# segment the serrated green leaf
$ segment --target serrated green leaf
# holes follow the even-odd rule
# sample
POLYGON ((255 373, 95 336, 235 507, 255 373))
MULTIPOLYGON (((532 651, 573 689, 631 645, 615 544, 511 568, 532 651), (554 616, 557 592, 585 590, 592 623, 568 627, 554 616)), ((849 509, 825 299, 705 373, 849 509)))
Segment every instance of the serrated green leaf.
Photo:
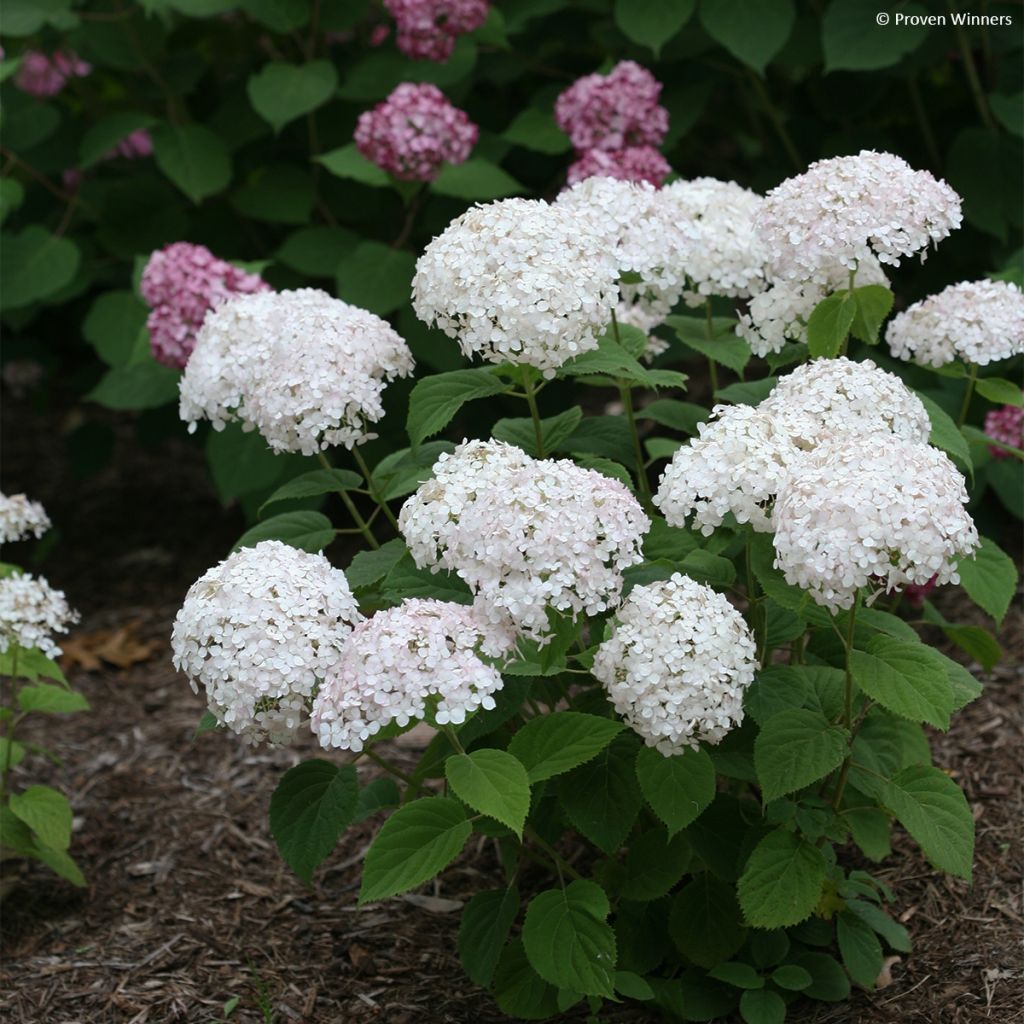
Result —
POLYGON ((424 378, 417 382, 410 396, 406 430, 414 447, 446 426, 465 403, 469 401, 498 394, 507 390, 507 384, 487 369, 467 369, 453 371, 424 378))
POLYGON ((951 687, 944 667, 931 649, 920 643, 912 644, 886 636, 876 636, 868 643, 865 651, 855 650, 850 653, 850 665, 854 679, 861 690, 888 710, 912 721, 925 722, 943 730, 948 729, 954 701, 951 687))
POLYGON ((853 980, 862 987, 872 990, 882 968, 883 960, 882 948, 873 930, 863 920, 851 913, 844 911, 837 916, 837 941, 844 965, 853 980))
POLYGON ((748 930, 742 924, 734 886, 707 873, 702 873, 680 891, 673 900, 669 922, 670 935, 677 948, 693 962, 703 967, 710 968, 732 956, 743 944, 748 930))
POLYGON ((832 724, 818 711, 794 709, 780 711, 767 718, 755 742, 754 761, 764 800, 770 801, 816 782, 838 767, 847 755, 849 735, 846 730, 832 724))
POLYGON ((54 684, 41 683, 22 687, 18 693, 18 705, 23 712, 70 713, 90 710, 90 705, 82 694, 54 684))
POLYGON ((255 525, 245 532, 233 546, 232 550, 255 546, 263 540, 278 540, 310 553, 319 553, 334 540, 335 532, 330 520, 321 513, 313 511, 292 511, 271 517, 255 525))
POLYGON ((468 754, 451 755, 445 763, 445 775, 454 794, 475 810, 491 817, 508 826, 520 837, 530 805, 530 784, 525 767, 511 753, 491 748, 484 748, 468 754))
POLYGON ((612 742, 625 726, 620 722, 577 712, 561 711, 531 719, 512 738, 508 750, 526 769, 531 784, 565 773, 593 759, 612 742))
POLYGON ((824 51, 826 72, 841 70, 867 71, 889 67, 899 62, 904 55, 916 49, 930 33, 927 18, 929 11, 918 3, 902 4, 898 12, 911 16, 924 16, 920 22, 908 22, 897 27, 886 22, 875 21, 880 8, 873 0, 831 0, 822 18, 822 43, 824 51))
POLYGON ((498 166, 482 157, 472 157, 463 163, 445 165, 437 176, 430 184, 431 191, 437 194, 475 201, 493 200, 525 191, 523 186, 498 166))
POLYGON ((502 952, 495 972, 492 987, 497 1005, 502 1012, 523 1020, 548 1020, 559 1012, 557 989, 545 981, 531 966, 520 939, 514 937, 506 946, 502 952))
POLYGON ((989 377, 987 378, 979 378, 976 383, 976 391, 984 397, 995 403, 1002 405, 1010 405, 1018 407, 1024 406, 1024 394, 1018 385, 1005 379, 989 377))
POLYGON ((851 292, 844 291, 829 296, 820 302, 811 313, 807 322, 807 344, 812 358, 834 358, 838 355, 854 321, 857 310, 856 302, 851 292))
POLYGON ((331 98, 337 86, 337 74, 332 63, 326 60, 317 60, 301 65, 295 65, 285 62, 274 62, 267 64, 257 73, 250 76, 247 85, 247 92, 254 109, 278 132, 291 121, 319 107, 331 98))
POLYGON ((384 580, 383 588, 388 594, 401 600, 409 597, 443 600, 469 604, 473 601, 472 593, 462 579, 453 573, 441 572, 435 573, 426 568, 419 569, 410 555, 406 553, 397 561, 384 580))
POLYGON ((81 251, 70 239, 54 235, 41 225, 28 225, 19 234, 4 233, 0 250, 0 279, 4 280, 0 305, 5 310, 20 309, 53 295, 73 280, 81 262, 81 251))
MULTIPOLYGON (((545 453, 553 451, 575 432, 582 419, 583 413, 580 407, 574 406, 555 416, 540 420, 542 441, 545 453)), ((534 457, 540 457, 536 442, 536 435, 532 418, 506 419, 497 420, 491 432, 493 438, 515 445, 534 457)))
POLYGON ((353 471, 333 468, 313 470, 293 478, 276 490, 259 508, 259 515, 270 505, 281 501, 316 496, 361 488, 364 482, 361 476, 353 471))
POLYGON ((814 845, 787 831, 777 830, 764 837, 751 853, 737 887, 739 901, 748 924, 762 928, 780 928, 797 924, 810 916, 818 902, 826 874, 826 858, 814 845))
POLYGON ((400 537, 387 542, 380 549, 357 552, 345 573, 350 586, 354 589, 371 585, 384 578, 407 553, 406 545, 400 537))
POLYGON ((967 440, 949 415, 932 399, 920 391, 916 391, 917 396, 925 407, 931 426, 929 443, 954 457, 969 472, 973 474, 973 465, 967 440))
POLYGON ((66 797, 55 789, 42 785, 34 785, 20 793, 12 793, 9 798, 9 806, 14 815, 30 828, 38 838, 38 843, 53 850, 67 850, 70 844, 72 821, 72 810, 66 797))
POLYGON ((700 21, 708 35, 721 44, 735 57, 761 75, 767 63, 782 49, 792 30, 796 13, 792 0, 717 0, 702 0, 700 7, 700 21))
POLYGON ((853 336, 868 344, 878 343, 881 325, 891 310, 894 302, 894 293, 884 285, 873 284, 854 288, 853 295, 855 306, 855 315, 850 329, 853 336))
POLYGON ((696 404, 672 399, 659 399, 637 410, 636 415, 637 419, 650 419, 664 426, 695 436, 697 435, 699 425, 709 419, 710 411, 696 404))
POLYGON ((900 952, 911 952, 912 944, 907 929, 874 903, 856 899, 847 900, 847 909, 866 923, 878 934, 882 936, 890 947, 900 952))
POLYGON ((463 911, 458 935, 458 946, 460 961, 466 973, 472 981, 485 988, 490 985, 514 920, 518 913, 520 900, 518 889, 512 886, 506 889, 476 893, 466 905, 463 911))
POLYGON ((1016 591, 1018 579, 1017 568, 1013 561, 994 541, 982 536, 979 549, 972 558, 962 559, 958 566, 961 584, 968 595, 975 603, 1001 624, 1016 591))
POLYGON ((358 244, 338 266, 336 273, 336 290, 339 298, 384 317, 409 301, 410 285, 415 267, 415 256, 406 250, 396 249, 376 241, 367 240, 358 244))
POLYGON ((689 865, 691 858, 691 847, 685 836, 680 834, 673 837, 663 828, 653 828, 630 840, 624 867, 624 875, 616 887, 618 896, 622 899, 643 902, 659 899, 667 894, 681 878, 689 865))
POLYGON ((397 807, 401 801, 401 794, 394 780, 389 777, 382 777, 373 780, 359 790, 352 823, 356 824, 365 820, 381 809, 397 807))
POLYGON ((652 748, 644 746, 638 751, 635 768, 638 781, 644 797, 656 814, 668 827, 670 836, 692 823, 713 800, 716 790, 714 765, 705 750, 687 750, 683 754, 667 757, 652 748))
POLYGON ((524 148, 551 155, 555 155, 567 152, 571 149, 571 142, 562 130, 556 124, 550 110, 530 106, 519 113, 501 136, 507 141, 524 148))
POLYGON ((227 187, 231 179, 231 160, 226 145, 219 136, 203 125, 191 123, 180 125, 163 124, 152 131, 155 163, 159 168, 193 203, 198 204, 206 197, 218 193, 227 187))

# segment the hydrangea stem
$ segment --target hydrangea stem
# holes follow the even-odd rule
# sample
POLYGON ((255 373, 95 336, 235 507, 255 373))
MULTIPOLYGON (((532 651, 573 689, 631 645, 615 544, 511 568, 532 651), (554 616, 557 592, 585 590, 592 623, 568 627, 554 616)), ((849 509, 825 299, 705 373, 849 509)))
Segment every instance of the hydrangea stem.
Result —
MULTIPOLYGON (((344 489, 338 488, 338 493, 364 538, 373 549, 379 549, 380 545, 370 529, 369 525, 359 512, 353 501, 344 489)), ((321 451, 318 455, 319 460, 326 470, 330 470, 334 468, 325 454, 321 451)))
POLYGON ((533 422, 536 448, 538 458, 546 458, 545 450, 542 424, 536 399, 536 390, 531 375, 530 367, 524 365, 520 368, 524 394, 528 404, 533 422))
MULTIPOLYGON (((710 345, 714 340, 714 332, 711 301, 710 298, 705 301, 705 327, 706 339, 710 345)), ((718 391, 719 385, 717 370, 717 365, 714 359, 708 356, 709 378, 712 392, 711 397, 713 405, 715 395, 718 391)))
POLYGON ((838 811, 845 788, 852 759, 853 727, 853 708, 854 684, 851 661, 852 657, 857 612, 860 605, 861 595, 858 590, 853 606, 850 608, 845 636, 840 632, 845 649, 844 715, 843 720, 845 727, 850 734, 850 748, 840 768, 835 791, 832 800, 832 807, 838 811))
MULTIPOLYGON (((637 427, 630 385, 624 381, 617 381, 620 396, 626 415, 633 443, 636 466, 636 476, 641 499, 645 505, 649 505, 651 497, 651 492, 645 469, 645 461, 637 427)), ((621 346, 621 339, 615 309, 611 310, 611 321, 613 336, 617 344, 621 346)))
POLYGON ((369 493, 393 528, 398 532, 399 526, 397 519, 384 499, 378 491, 371 472, 357 446, 352 449, 354 458, 364 477, 369 493))
POLYGON ((957 421, 957 426, 962 427, 966 421, 969 411, 974 392, 977 379, 978 368, 976 364, 970 363, 969 365, 970 369, 963 401, 957 421))
POLYGON ((12 646, 11 684, 12 688, 11 692, 12 714, 5 732, 6 741, 2 768, 0 768, 0 805, 6 801, 8 785, 8 780, 12 765, 15 732, 17 727, 24 715, 13 715, 13 707, 16 703, 14 690, 16 685, 18 648, 16 644, 12 646))

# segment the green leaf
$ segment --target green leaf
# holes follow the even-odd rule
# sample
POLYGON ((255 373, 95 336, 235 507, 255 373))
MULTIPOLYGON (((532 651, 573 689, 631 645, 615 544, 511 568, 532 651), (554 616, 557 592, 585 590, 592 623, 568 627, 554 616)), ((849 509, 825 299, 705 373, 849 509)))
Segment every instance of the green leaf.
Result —
POLYGON ((556 124, 550 110, 528 107, 519 113, 501 136, 504 140, 527 149, 551 155, 556 155, 568 152, 572 143, 556 124))
POLYGON ((635 768, 638 781, 644 797, 655 813, 667 825, 670 837, 693 822, 713 800, 716 792, 715 771, 710 757, 705 750, 687 750, 683 754, 666 757, 653 748, 644 746, 638 751, 635 768))
POLYGON ((35 784, 23 792, 11 794, 9 798, 9 807, 15 816, 32 829, 41 845, 54 850, 66 850, 70 844, 72 821, 72 810, 66 797, 51 787, 35 784))
POLYGON ((678 339, 686 347, 701 354, 714 361, 731 369, 741 375, 752 356, 751 349, 746 341, 733 332, 734 321, 730 318, 726 322, 726 326, 716 331, 712 339, 707 339, 706 330, 702 321, 694 322, 696 318, 684 316, 669 316, 666 321, 667 326, 674 328, 678 339))
POLYGON ((501 750, 485 748, 467 754, 450 755, 445 764, 445 775, 454 794, 475 810, 491 817, 511 828, 520 838, 530 805, 530 784, 525 767, 513 755, 501 750))
POLYGON ((391 500, 408 495, 417 489, 419 484, 433 477, 433 468, 441 454, 453 452, 455 445, 448 441, 436 441, 421 445, 414 449, 405 448, 385 456, 374 469, 372 474, 374 485, 385 500, 391 500))
POLYGON ((290 234, 276 252, 274 259, 303 274, 314 277, 334 278, 337 266, 356 244, 357 236, 344 228, 325 226, 316 226, 299 229, 290 234))
POLYGON ((316 496, 361 488, 364 482, 360 475, 350 470, 333 468, 313 470, 295 477, 280 487, 260 506, 259 513, 261 515, 268 505, 282 501, 316 496))
POLYGON ((703 872, 679 892, 673 901, 669 922, 669 932, 676 947, 688 958, 702 967, 710 968, 732 956, 743 944, 747 931, 741 920, 734 886, 703 872))
POLYGON ((65 850, 36 844, 30 855, 43 863, 58 875, 79 888, 84 888, 87 883, 78 865, 65 850))
POLYGON ((431 191, 437 194, 468 200, 492 200, 523 192, 525 188, 497 165, 481 157, 473 157, 460 164, 446 164, 435 179, 430 184, 431 191))
POLYGON ((10 214, 22 206, 25 194, 24 186, 14 178, 1 178, 0 183, 0 225, 4 222, 10 214))
MULTIPOLYGON (((877 23, 876 16, 882 8, 873 0, 831 0, 822 20, 822 41, 825 58, 825 71, 849 70, 860 71, 886 68, 898 63, 903 56, 919 47, 930 32, 927 22, 917 25, 911 23, 899 25, 877 23)), ((899 6, 899 14, 928 16, 926 8, 916 3, 906 3, 899 6)))
POLYGON ((960 462, 968 471, 973 472, 973 466, 967 441, 950 416, 936 403, 926 395, 919 391, 914 391, 925 407, 931 424, 930 444, 948 453, 960 462))
POLYGON ((458 936, 458 946, 460 961, 466 973, 472 981, 485 988, 490 985, 513 923, 518 913, 520 900, 518 889, 514 885, 506 889, 476 893, 465 906, 462 914, 458 936))
POLYGON ((636 419, 650 419, 660 424, 693 436, 697 435, 699 426, 710 418, 710 411, 696 404, 670 399, 659 399, 636 411, 636 419))
POLYGON ((872 928, 854 914, 844 911, 837 916, 837 942, 843 962, 852 979, 858 984, 871 991, 881 971, 883 963, 883 954, 881 946, 872 928))
POLYGON ((24 712, 69 713, 90 710, 90 705, 82 694, 54 684, 40 683, 22 687, 18 693, 19 708, 24 712))
POLYGON ((113 367, 127 365, 135 361, 140 340, 143 346, 142 355, 148 361, 149 345, 148 333, 144 333, 147 315, 146 306, 129 290, 115 290, 102 293, 93 303, 82 325, 82 334, 104 362, 113 367))
POLYGON ((881 325, 891 310, 894 302, 894 293, 887 286, 874 284, 858 287, 853 290, 856 312, 850 329, 853 336, 868 344, 878 343, 881 325))
POLYGON ((407 552, 404 541, 399 537, 387 542, 378 549, 361 551, 355 555, 345 573, 350 586, 354 589, 368 586, 386 577, 407 552))
POLYGON ((861 690, 891 712, 912 721, 926 722, 940 729, 947 730, 954 702, 951 687, 943 665, 932 650, 920 642, 913 644, 885 636, 875 636, 869 642, 865 651, 855 650, 850 653, 850 665, 854 679, 861 690))
POLYGON ((162 125, 153 130, 154 159, 159 169, 197 205, 206 197, 222 191, 231 181, 231 162, 227 147, 220 137, 202 125, 192 123, 181 125, 162 125))
POLYGON ((910 952, 912 948, 911 940, 906 928, 895 920, 875 904, 867 901, 856 899, 847 900, 847 909, 866 923, 878 934, 882 936, 890 947, 900 952, 910 952))
POLYGON ((361 154, 354 142, 314 158, 336 176, 356 181, 369 186, 380 187, 389 185, 391 180, 388 174, 361 154))
POLYGON ((763 988, 764 980, 761 976, 751 965, 740 962, 727 962, 715 966, 709 972, 709 976, 737 988, 753 990, 763 988))
POLYGON ((301 550, 318 554, 334 540, 335 532, 330 520, 321 513, 313 511, 293 511, 273 516, 257 524, 244 533, 235 544, 232 550, 255 546, 260 542, 266 540, 279 540, 301 550))
POLYGON ((811 313, 807 322, 807 344, 812 358, 834 358, 838 355, 854 321, 857 311, 857 304, 851 292, 844 291, 829 296, 820 302, 811 313))
POLYGON ((754 749, 754 761, 764 800, 770 801, 816 782, 839 766, 847 755, 849 735, 845 729, 833 725, 818 711, 795 709, 781 711, 768 717, 756 739, 754 749))
POLYGON ((854 842, 869 859, 878 862, 888 857, 891 852, 890 836, 891 830, 891 822, 889 816, 882 811, 872 806, 864 806, 844 810, 843 819, 849 826, 854 842))
POLYGON ((1 306, 5 310, 20 309, 52 295, 65 287, 75 278, 82 257, 77 246, 67 238, 57 238, 41 225, 30 225, 17 234, 4 233, 0 247, 0 277, 3 281, 1 306))
POLYGON ((520 939, 516 938, 511 940, 502 952, 495 973, 492 987, 497 1005, 502 1012, 523 1020, 546 1020, 553 1017, 559 1012, 557 990, 541 978, 530 964, 520 939))
POLYGON ((119 111, 104 116, 89 126, 79 144, 78 155, 79 167, 84 170, 95 164, 107 156, 122 139, 138 130, 151 128, 157 120, 149 114, 138 111, 119 111))
MULTIPOLYGON (((491 431, 493 438, 516 445, 534 457, 539 457, 536 442, 536 435, 532 418, 523 418, 511 419, 505 418, 497 421, 491 431)), ((558 415, 541 420, 541 433, 545 452, 553 451, 575 432, 581 421, 583 415, 581 407, 573 406, 558 415)))
POLYGON ((254 108, 278 133, 285 124, 319 107, 330 99, 337 87, 337 75, 333 64, 326 60, 317 60, 299 66, 283 62, 272 62, 250 77, 247 84, 247 93, 254 108))
POLYGON ((334 848, 341 833, 353 819, 358 799, 357 771, 353 765, 336 766, 322 759, 312 759, 299 764, 286 772, 276 787, 270 803, 270 826, 282 857, 300 879, 309 884, 313 872, 334 848))
POLYGON ((786 1003, 778 993, 764 989, 744 992, 740 1001, 740 1013, 745 1024, 784 1024, 786 1017, 786 1003))
POLYGON ((980 546, 974 557, 962 559, 957 568, 961 584, 971 599, 1001 625, 1017 588, 1018 574, 1013 560, 992 540, 982 536, 980 546))
POLYGON ((617 957, 615 934, 605 920, 610 910, 607 896, 597 883, 576 879, 564 888, 542 892, 529 903, 523 926, 523 944, 530 963, 540 976, 555 986, 584 994, 612 998, 614 994, 614 971, 617 957))
POLYGON ((616 24, 629 39, 638 44, 650 48, 656 57, 660 55, 662 46, 679 32, 692 15, 697 0, 645 0, 641 3, 634 0, 615 0, 614 15, 616 24))
POLYGON ((592 454, 608 458, 632 468, 636 465, 631 433, 625 418, 614 416, 594 416, 583 419, 570 436, 557 445, 557 450, 571 453, 575 456, 579 453, 592 454))
POLYGON ((146 361, 110 368, 94 388, 86 394, 85 398, 112 410, 140 410, 156 408, 177 400, 181 372, 158 364, 148 356, 146 361))
POLYGON ((994 403, 1019 407, 1024 406, 1024 394, 1018 385, 1010 381, 999 378, 990 377, 986 378, 979 378, 976 383, 976 391, 980 394, 994 403))
POLYGON ((756 381, 744 382, 736 382, 718 390, 714 394, 715 400, 737 404, 757 405, 767 397, 773 389, 778 380, 777 376, 769 376, 756 381))
POLYGON ((557 369, 557 377, 568 377, 604 375, 634 383, 643 386, 656 386, 652 371, 647 370, 624 346, 617 343, 611 332, 606 332, 598 341, 598 347, 583 353, 557 369))
POLYGON ((776 968, 772 973, 771 979, 778 987, 791 991, 801 991, 811 985, 813 980, 810 973, 803 968, 790 963, 776 968))
POLYGON ((363 241, 337 267, 337 295, 342 299, 384 317, 409 301, 411 281, 415 267, 415 257, 411 252, 391 247, 375 241, 363 241))
POLYGON ((443 429, 465 403, 472 400, 502 393, 507 389, 507 384, 489 370, 480 368, 452 371, 423 378, 417 382, 410 396, 406 429, 413 446, 417 446, 426 438, 443 429))
POLYGON ((803 990, 802 994, 811 999, 832 1002, 842 1002, 850 996, 850 983, 843 969, 833 957, 820 953, 807 952, 799 954, 792 959, 794 964, 805 969, 812 976, 812 984, 803 990))
POLYGON ((276 224, 293 225, 305 225, 310 221, 315 200, 315 196, 310 175, 307 171, 291 164, 279 163, 259 166, 249 174, 246 181, 232 196, 231 204, 237 212, 245 217, 276 224))
POLYGON ((653 828, 630 840, 624 867, 626 872, 616 887, 616 895, 622 899, 643 902, 659 899, 667 894, 683 875, 690 863, 692 850, 686 836, 676 835, 673 839, 664 828, 653 828))
POLYGON ((413 888, 431 879, 447 866, 459 853, 472 832, 472 825, 466 818, 463 806, 456 800, 444 797, 425 797, 404 805, 389 818, 375 838, 365 857, 359 904, 381 900, 413 888))
POLYGON ((472 603, 473 596, 467 585, 454 573, 432 572, 428 569, 418 569, 410 555, 404 554, 390 571, 385 579, 383 587, 389 594, 401 599, 413 597, 419 598, 445 600, 468 604, 472 603))
POLYGON ((262 435, 255 431, 245 431, 240 423, 230 423, 222 430, 209 432, 206 443, 206 460, 220 499, 226 505, 238 497, 263 491, 280 478, 288 463, 271 449, 262 435))
POLYGON ((275 32, 285 34, 300 28, 308 23, 310 12, 310 0, 243 0, 242 6, 252 17, 275 32))
POLYGON ((916 765, 905 769, 881 787, 881 798, 908 832, 917 842, 930 862, 937 868, 971 880, 974 838, 974 821, 965 797, 957 785, 939 769, 932 766, 916 765))
POLYGON ((36 648, 24 648, 12 643, 6 651, 0 652, 0 675, 28 679, 34 683, 41 677, 54 680, 66 684, 66 679, 58 664, 45 656, 36 648))
POLYGON ((577 712, 560 711, 530 719, 512 738, 508 750, 526 769, 530 784, 565 773, 593 759, 625 728, 621 722, 577 712))
POLYGON ((822 852, 812 844, 785 830, 776 830, 761 840, 751 853, 737 887, 740 904, 748 924, 762 928, 777 928, 795 925, 809 917, 818 903, 826 874, 826 861, 822 852))
POLYGON ((792 0, 701 0, 700 21, 706 32, 743 63, 762 75, 767 63, 782 49, 790 35, 795 19, 795 10, 792 0))
POLYGON ((1011 95, 989 94, 988 99, 990 109, 1002 126, 1012 133, 1018 136, 1024 135, 1024 90, 1011 95))
POLYGON ((947 624, 943 626, 943 631, 947 639, 981 664, 984 671, 990 671, 1002 658, 1004 653, 1001 647, 991 633, 981 627, 947 624))

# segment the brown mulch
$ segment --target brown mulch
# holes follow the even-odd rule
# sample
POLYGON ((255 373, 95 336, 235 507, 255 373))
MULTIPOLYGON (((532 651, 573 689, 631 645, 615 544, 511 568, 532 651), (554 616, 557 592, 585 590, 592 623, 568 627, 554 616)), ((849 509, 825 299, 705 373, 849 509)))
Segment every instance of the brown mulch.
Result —
MULTIPOLYGON (((33 737, 60 755, 61 767, 34 760, 22 770, 69 793, 76 814, 72 850, 90 884, 78 891, 36 866, 25 866, 18 886, 1 906, 0 1016, 13 1024, 160 1024, 223 1021, 223 1003, 239 998, 231 1022, 482 1024, 508 1020, 462 974, 454 947, 461 901, 498 877, 492 850, 485 839, 467 851, 441 881, 409 899, 356 908, 360 860, 375 826, 351 828, 308 889, 289 873, 275 851, 266 820, 269 797, 282 771, 314 751, 254 751, 219 733, 192 737, 203 705, 168 664, 167 643, 171 621, 187 584, 228 549, 242 522, 216 505, 198 451, 177 443, 146 455, 125 438, 120 471, 70 487, 58 457, 33 444, 6 454, 5 484, 43 499, 64 532, 63 542, 42 568, 87 613, 73 649, 72 682, 91 700, 92 713, 36 724, 33 737)), ((977 822, 978 836, 973 886, 933 872, 904 835, 880 875, 896 892, 895 912, 911 931, 915 951, 893 966, 893 985, 837 1005, 794 1003, 788 1019, 803 1024, 959 1024, 1024 1022, 1021 875, 1021 611, 1015 608, 1002 639, 1009 658, 985 680, 985 695, 959 715, 948 735, 934 737, 939 762, 965 789, 977 822)), ((651 1020, 644 1011, 612 1011, 602 1020, 651 1020)), ((395 747, 394 759, 411 765, 417 750, 395 747)))

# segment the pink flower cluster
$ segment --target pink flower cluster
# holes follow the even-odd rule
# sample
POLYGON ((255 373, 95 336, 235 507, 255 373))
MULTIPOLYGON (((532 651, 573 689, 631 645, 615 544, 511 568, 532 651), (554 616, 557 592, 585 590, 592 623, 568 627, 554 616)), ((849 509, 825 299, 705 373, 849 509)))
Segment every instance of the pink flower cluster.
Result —
POLYGON ((444 162, 459 164, 466 160, 478 138, 478 128, 465 113, 451 104, 438 87, 431 84, 402 83, 383 101, 360 115, 354 136, 357 147, 365 157, 396 178, 404 180, 429 181, 437 176, 444 162))
POLYGON ((668 129, 668 111, 658 103, 662 86, 649 71, 632 61, 620 61, 607 75, 593 74, 582 77, 560 95, 555 103, 555 118, 558 125, 569 137, 576 151, 577 160, 569 170, 569 184, 594 175, 610 176, 621 180, 648 181, 659 187, 672 168, 657 150, 668 129))
POLYGON ((153 143, 150 133, 144 129, 139 129, 132 132, 120 140, 102 159, 111 160, 119 157, 127 159, 137 159, 149 157, 153 154, 153 143))
MULTIPOLYGON (((1024 448, 1024 409, 1014 406, 1006 405, 1001 408, 988 412, 985 417, 984 432, 993 439, 1017 448, 1024 448)), ((1013 457, 1011 453, 994 446, 989 446, 989 450, 994 458, 1008 458, 1013 457)))
POLYGON ((58 51, 49 56, 39 51, 30 51, 23 53, 15 79, 16 86, 26 93, 41 98, 51 97, 60 93, 71 77, 85 77, 92 71, 91 65, 79 58, 73 51, 63 52, 58 51))
POLYGON ((141 294, 152 310, 147 320, 152 354, 159 363, 176 368, 183 368, 187 363, 206 313, 234 295, 269 290, 269 286, 256 274, 246 272, 214 256, 206 247, 185 242, 176 242, 151 255, 141 276, 141 294))
POLYGON ((473 31, 484 23, 489 13, 489 0, 384 0, 386 7, 396 22, 396 42, 400 51, 412 58, 445 63, 451 54, 458 36, 473 31))

